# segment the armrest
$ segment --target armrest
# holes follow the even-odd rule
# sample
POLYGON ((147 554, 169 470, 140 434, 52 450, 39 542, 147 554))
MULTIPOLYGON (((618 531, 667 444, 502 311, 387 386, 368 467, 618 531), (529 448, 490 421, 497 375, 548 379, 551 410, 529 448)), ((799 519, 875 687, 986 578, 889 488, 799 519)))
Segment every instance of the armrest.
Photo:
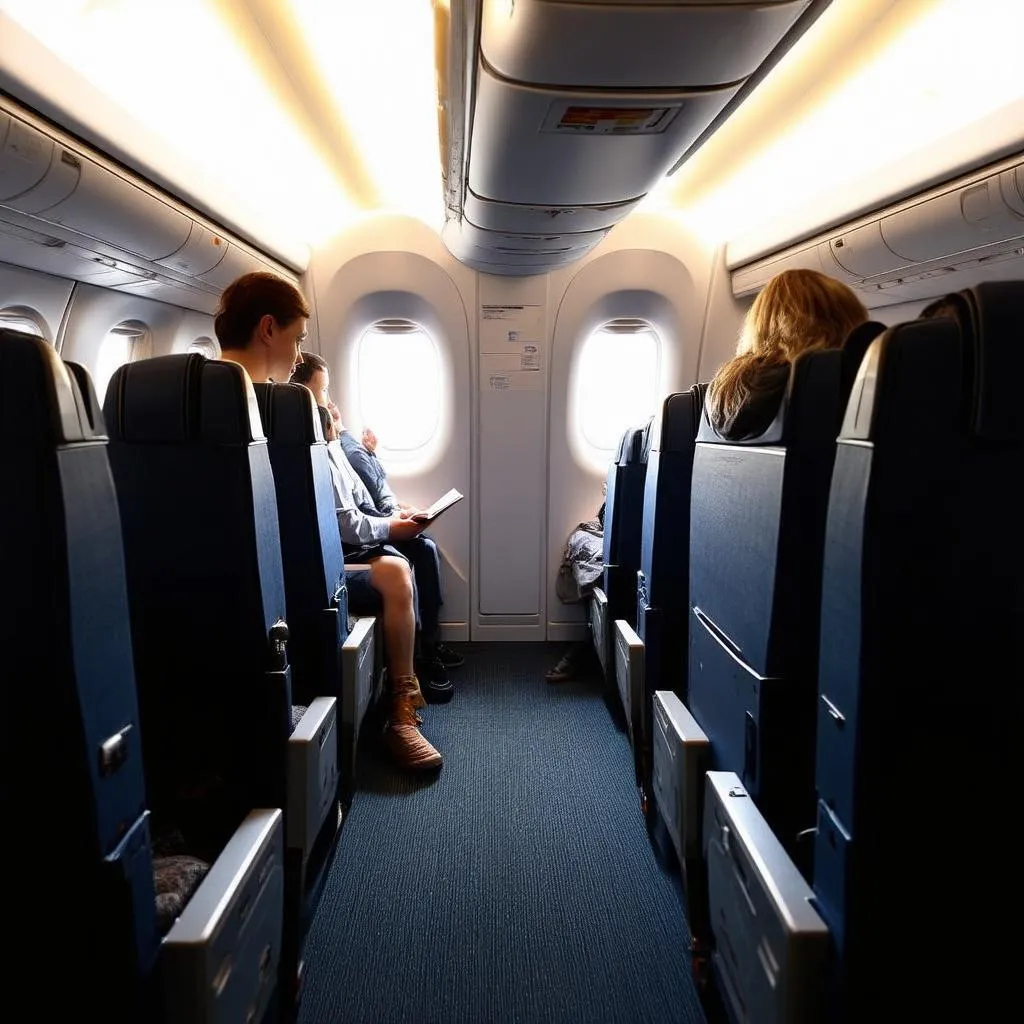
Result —
POLYGON ((284 845, 282 810, 278 809, 252 810, 231 838, 162 943, 160 969, 167 1024, 226 1024, 231 1021, 260 1020, 275 990, 282 939, 284 890, 283 875, 284 845))
POLYGON ((744 1019, 792 1024, 822 1020, 829 951, 829 930, 815 909, 813 892, 799 872, 734 772, 707 772, 704 835, 708 869, 708 891, 715 948, 711 958, 725 998, 734 1014, 741 1011, 744 1019))
POLYGON ((615 673, 618 689, 625 713, 631 744, 635 744, 639 729, 639 724, 644 687, 644 643, 630 626, 626 620, 616 619, 614 625, 615 673))
POLYGON ((375 617, 363 617, 356 620, 352 629, 342 648, 343 666, 343 700, 341 712, 344 721, 357 727, 365 711, 372 693, 375 649, 374 638, 375 617))
POLYGON ((288 741, 288 802, 286 820, 286 846, 302 850, 302 862, 306 861, 322 825, 330 812, 337 793, 338 781, 337 703, 334 697, 320 697, 312 701, 288 741))
POLYGON ((653 700, 653 787, 659 808, 680 858, 695 860, 701 857, 701 834, 706 763, 710 750, 709 739, 681 700, 672 691, 656 691, 653 700))
POLYGON ((589 621, 591 629, 593 645, 598 657, 603 672, 607 675, 608 650, 606 624, 607 626, 608 599, 602 588, 596 586, 593 591, 589 609, 589 621))

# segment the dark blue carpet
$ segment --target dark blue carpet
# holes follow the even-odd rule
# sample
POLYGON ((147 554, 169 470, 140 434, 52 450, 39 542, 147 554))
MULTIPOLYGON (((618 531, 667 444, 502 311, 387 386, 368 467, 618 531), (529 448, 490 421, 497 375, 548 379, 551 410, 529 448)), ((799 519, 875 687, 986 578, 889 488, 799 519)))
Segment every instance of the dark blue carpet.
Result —
POLYGON ((445 754, 445 766, 434 782, 418 783, 390 768, 372 741, 362 744, 359 785, 307 942, 305 987, 299 1024, 326 1022, 472 1022, 704 1022, 686 952, 688 932, 675 881, 658 868, 639 809, 627 739, 613 724, 596 684, 579 681, 548 686, 542 676, 563 651, 558 645, 490 643, 460 646, 467 664, 451 673, 457 692, 451 704, 425 708, 423 733, 445 754))

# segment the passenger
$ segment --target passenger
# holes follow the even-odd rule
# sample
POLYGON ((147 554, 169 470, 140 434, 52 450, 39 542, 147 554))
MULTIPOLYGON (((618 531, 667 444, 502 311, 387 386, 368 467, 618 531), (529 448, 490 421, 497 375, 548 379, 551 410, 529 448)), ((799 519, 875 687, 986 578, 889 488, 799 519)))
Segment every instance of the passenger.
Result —
MULTIPOLYGON (((361 513, 335 477, 335 496, 341 540, 365 546, 369 585, 379 594, 383 605, 384 646, 389 678, 388 724, 384 742, 397 763, 409 769, 433 769, 442 766, 442 755, 419 733, 417 709, 425 704, 413 664, 415 621, 413 581, 409 565, 401 556, 379 553, 380 544, 389 539, 409 539, 419 534, 421 526, 405 518, 374 519, 361 513)), ((215 319, 215 330, 224 358, 242 365, 254 382, 286 381, 302 358, 301 348, 310 311, 302 294, 289 283, 271 273, 255 272, 237 279, 223 292, 215 319)))
MULTIPOLYGON (((444 703, 452 698, 454 689, 448 678, 447 666, 450 661, 460 665, 463 659, 438 642, 440 607, 443 601, 439 552, 434 540, 421 534, 410 539, 392 540, 392 544, 413 566, 420 615, 419 654, 414 663, 425 697, 432 703, 444 703), (442 660, 440 652, 450 652, 449 661, 442 660)), ((292 383, 301 383, 310 389, 319 405, 331 411, 333 431, 340 433, 340 443, 329 445, 330 454, 342 474, 349 477, 356 504, 365 514, 376 517, 408 519, 418 510, 409 506, 400 507, 387 485, 371 487, 360 470, 360 463, 368 454, 343 427, 340 412, 329 396, 330 376, 328 364, 321 356, 309 353, 291 376, 292 383), (355 459, 349 457, 350 450, 355 453, 355 459), (356 479, 350 480, 354 471, 356 479)))
MULTIPOLYGON (((567 539, 556 585, 556 591, 561 601, 569 604, 587 601, 603 575, 603 538, 605 505, 603 501, 595 519, 577 525, 567 539)), ((563 654, 555 667, 546 671, 545 678, 548 683, 560 683, 600 672, 600 665, 591 640, 573 642, 563 654)), ((602 484, 602 495, 607 493, 607 480, 602 484)))
MULTIPOLYGON (((447 669, 464 665, 464 658, 452 648, 439 640, 439 614, 443 601, 440 566, 440 556, 435 542, 424 534, 411 543, 400 545, 400 550, 411 559, 418 580, 423 579, 421 590, 421 612, 423 619, 424 660, 436 662, 447 669), (428 600, 432 621, 432 625, 427 606, 428 600), (429 597, 425 593, 429 585, 429 597)), ((350 463, 365 484, 377 507, 388 514, 398 514, 406 517, 414 515, 420 510, 415 506, 399 501, 388 484, 385 469, 376 454, 377 438, 372 429, 364 428, 359 442, 349 431, 345 430, 338 411, 334 426, 340 430, 340 441, 350 463)))
POLYGON ((841 347, 852 330, 869 319, 867 311, 851 289, 844 284, 814 270, 797 269, 782 272, 770 280, 757 296, 746 315, 735 356, 722 366, 711 381, 706 398, 710 422, 722 437, 732 440, 755 438, 768 427, 775 415, 788 382, 791 361, 805 351, 841 347))

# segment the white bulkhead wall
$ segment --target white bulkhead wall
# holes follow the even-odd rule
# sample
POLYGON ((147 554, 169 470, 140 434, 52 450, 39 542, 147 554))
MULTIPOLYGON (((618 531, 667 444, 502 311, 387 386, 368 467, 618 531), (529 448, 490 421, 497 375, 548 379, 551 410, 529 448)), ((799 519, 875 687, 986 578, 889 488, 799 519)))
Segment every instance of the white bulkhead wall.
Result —
POLYGON ((596 512, 604 473, 576 456, 568 439, 569 390, 574 359, 593 329, 609 318, 637 316, 653 321, 663 345, 660 397, 698 381, 702 346, 727 357, 733 350, 741 305, 733 299, 724 273, 714 338, 704 338, 712 267, 721 256, 708 251, 673 218, 652 214, 632 215, 582 261, 548 276, 509 277, 480 274, 456 262, 427 225, 399 214, 372 215, 316 251, 302 285, 316 308, 311 332, 332 369, 332 391, 350 428, 362 427, 345 408, 356 408, 355 355, 362 332, 377 319, 400 317, 422 324, 442 352, 442 410, 438 446, 427 446, 419 463, 389 463, 389 478, 400 499, 426 504, 453 486, 468 498, 444 515, 430 531, 442 549, 446 595, 441 624, 448 639, 559 639, 583 633, 581 610, 559 603, 553 588, 566 533, 596 512))

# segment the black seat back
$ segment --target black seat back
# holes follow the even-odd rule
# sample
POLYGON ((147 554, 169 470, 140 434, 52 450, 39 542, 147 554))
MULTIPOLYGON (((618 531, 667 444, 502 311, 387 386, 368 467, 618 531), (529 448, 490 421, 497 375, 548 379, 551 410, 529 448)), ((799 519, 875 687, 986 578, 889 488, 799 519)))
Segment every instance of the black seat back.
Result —
MULTIPOLYGON (((694 457, 690 527, 690 603, 689 706, 710 740, 712 767, 737 772, 785 847, 795 856, 797 833, 813 825, 815 702, 821 566, 828 496, 837 435, 853 378, 850 366, 860 360, 866 339, 884 330, 881 324, 866 324, 854 331, 845 349, 806 352, 794 360, 776 414, 761 434, 738 442, 719 436, 704 409, 694 457)), ((810 864, 810 844, 800 849, 802 867, 810 864)))
POLYGON ((1024 634, 1024 532, 1014 490, 1024 468, 1024 429, 1019 393, 1024 374, 1024 282, 986 283, 946 301, 954 316, 921 319, 891 328, 875 341, 861 367, 840 435, 829 505, 823 576, 816 779, 819 799, 813 887, 838 948, 845 984, 837 997, 851 1020, 860 1019, 885 991, 925 1016, 991 1018, 1016 985, 1014 944, 999 937, 1022 908, 1017 886, 1000 884, 1017 870, 1017 850, 1002 837, 1017 811, 1010 789, 1021 771, 1019 723, 1024 704, 1024 675, 1016 639, 1024 634), (935 970, 947 953, 950 926, 960 937, 988 938, 981 973, 935 970), (877 957, 877 936, 896 923, 913 956, 891 965, 877 957))
POLYGON ((151 853, 118 505, 108 462, 106 436, 88 375, 78 366, 63 364, 51 346, 40 340, 0 328, 0 600, 0 618, 9 634, 2 665, 5 699, 3 782, 5 813, 20 839, 11 834, 8 853, 18 861, 9 882, 24 891, 11 905, 9 928, 19 936, 11 976, 20 975, 21 952, 32 958, 25 966, 34 970, 50 943, 76 921, 88 921, 91 949, 88 985, 79 992, 83 1005, 117 1004, 128 1014, 126 997, 134 981, 152 972, 158 949, 151 853))
POLYGON ((289 659, 292 670, 295 699, 306 704, 317 696, 341 696, 340 649, 348 633, 348 606, 343 559, 327 452, 312 395, 305 386, 282 383, 258 383, 253 385, 269 450, 276 491, 289 628, 289 659))
POLYGON ((212 778, 223 783, 223 811, 217 820, 230 830, 251 807, 285 807, 286 742, 291 728, 291 693, 286 648, 285 601, 274 481, 252 385, 242 366, 192 354, 159 357, 121 366, 110 380, 104 410, 111 438, 110 457, 121 511, 138 687, 147 736, 147 777, 153 787, 153 802, 175 801, 184 784, 205 785, 212 778))
POLYGON ((651 440, 651 422, 642 427, 627 429, 621 438, 615 461, 608 470, 603 537, 604 589, 609 602, 610 619, 624 618, 635 627, 635 597, 636 575, 640 565, 640 550, 643 513, 643 495, 647 461, 651 440))

